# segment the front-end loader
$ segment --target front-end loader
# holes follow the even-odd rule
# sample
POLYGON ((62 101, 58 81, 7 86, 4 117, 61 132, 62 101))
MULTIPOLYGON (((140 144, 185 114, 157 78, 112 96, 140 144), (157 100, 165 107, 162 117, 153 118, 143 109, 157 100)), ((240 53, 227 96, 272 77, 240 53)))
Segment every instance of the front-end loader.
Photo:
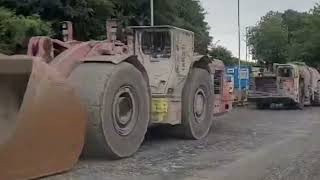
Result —
POLYGON ((255 86, 253 90, 249 94, 249 100, 256 103, 257 107, 260 109, 269 108, 271 104, 279 105, 287 107, 295 107, 301 109, 305 106, 316 105, 320 103, 319 95, 320 85, 320 76, 319 72, 315 69, 304 64, 300 62, 293 62, 286 64, 275 64, 273 73, 267 75, 263 75, 255 78, 255 86))
POLYGON ((125 41, 119 41, 116 35, 118 25, 116 21, 109 21, 107 25, 108 40, 102 41, 81 42, 73 40, 72 33, 72 25, 69 21, 63 24, 63 41, 44 37, 34 37, 30 39, 27 56, 0 56, 0 179, 9 180, 31 179, 63 172, 71 169, 78 160, 81 153, 85 156, 117 159, 132 156, 138 149, 142 143, 148 127, 161 124, 169 124, 178 136, 190 139, 201 139, 207 135, 211 126, 213 115, 226 111, 232 107, 225 92, 222 69, 216 68, 212 60, 206 56, 202 56, 194 54, 194 34, 189 31, 170 26, 132 27, 125 41))

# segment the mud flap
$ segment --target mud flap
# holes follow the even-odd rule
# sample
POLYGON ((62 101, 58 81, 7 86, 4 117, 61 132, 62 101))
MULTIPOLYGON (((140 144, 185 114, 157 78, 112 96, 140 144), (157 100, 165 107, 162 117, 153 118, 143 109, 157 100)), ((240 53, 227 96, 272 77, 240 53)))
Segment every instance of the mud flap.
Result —
POLYGON ((0 160, 0 179, 11 180, 18 180, 31 179, 63 172, 71 169, 78 160, 83 147, 84 141, 86 122, 86 114, 75 91, 63 77, 46 63, 28 58, 14 59, 0 59, 0 160))

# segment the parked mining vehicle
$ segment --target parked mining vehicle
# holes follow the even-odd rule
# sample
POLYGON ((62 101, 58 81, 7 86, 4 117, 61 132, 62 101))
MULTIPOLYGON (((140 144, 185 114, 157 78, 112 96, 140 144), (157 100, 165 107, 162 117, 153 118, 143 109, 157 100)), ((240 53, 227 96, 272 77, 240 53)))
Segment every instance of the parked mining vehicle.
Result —
POLYGON ((214 115, 218 115, 223 114, 232 110, 232 107, 234 94, 232 90, 233 88, 233 81, 230 79, 228 79, 228 75, 225 71, 226 69, 224 64, 221 60, 215 59, 209 65, 210 69, 211 67, 211 72, 214 72, 213 77, 214 75, 214 98, 213 102, 214 108, 213 107, 214 113, 214 115))
POLYGON ((10 180, 31 179, 63 172, 71 169, 78 160, 81 153, 85 156, 115 159, 129 157, 137 151, 143 141, 148 127, 159 124, 168 124, 173 126, 169 129, 175 131, 179 137, 198 140, 206 136, 211 126, 213 115, 232 109, 225 90, 229 88, 224 86, 224 68, 220 61, 214 61, 206 56, 202 56, 194 54, 194 34, 189 31, 169 26, 139 27, 131 27, 126 39, 120 42, 117 37, 118 27, 116 21, 108 21, 107 26, 108 39, 104 41, 95 41, 81 42, 73 40, 72 33, 72 25, 69 21, 63 24, 63 41, 46 37, 34 37, 30 39, 27 55, 1 56, 0 63, 0 180, 10 180))
POLYGON ((270 105, 290 107, 295 107, 301 109, 306 105, 319 105, 320 101, 319 95, 320 89, 320 75, 317 70, 302 63, 298 63, 282 64, 274 64, 274 74, 265 74, 259 77, 255 77, 255 85, 254 89, 250 91, 249 96, 249 100, 256 103, 258 109, 270 108, 270 105))

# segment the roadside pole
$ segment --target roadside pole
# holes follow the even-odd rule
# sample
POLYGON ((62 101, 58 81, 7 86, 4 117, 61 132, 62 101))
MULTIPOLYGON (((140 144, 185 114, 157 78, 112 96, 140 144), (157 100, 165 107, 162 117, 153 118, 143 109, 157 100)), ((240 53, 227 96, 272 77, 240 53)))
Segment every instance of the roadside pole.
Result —
POLYGON ((238 83, 239 97, 241 93, 241 75, 240 77, 241 69, 241 31, 240 16, 240 0, 238 0, 238 59, 239 57, 238 62, 238 79, 239 83, 238 81, 239 85, 238 83))
POLYGON ((150 0, 150 4, 151 14, 151 26, 154 26, 154 1, 152 0, 150 0))

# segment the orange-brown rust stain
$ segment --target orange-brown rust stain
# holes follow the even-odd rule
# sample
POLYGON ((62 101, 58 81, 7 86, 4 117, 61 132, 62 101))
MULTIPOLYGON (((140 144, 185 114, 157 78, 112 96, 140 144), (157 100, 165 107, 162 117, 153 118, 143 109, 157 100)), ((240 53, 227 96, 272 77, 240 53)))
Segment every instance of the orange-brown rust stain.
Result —
POLYGON ((39 61, 34 61, 31 76, 24 97, 21 107, 16 115, 11 121, 15 121, 15 126, 7 139, 0 142, 0 180, 19 180, 35 178, 65 171, 71 169, 78 160, 84 143, 85 128, 86 122, 86 114, 73 88, 69 86, 67 81, 63 78, 53 69, 44 63, 39 61))

